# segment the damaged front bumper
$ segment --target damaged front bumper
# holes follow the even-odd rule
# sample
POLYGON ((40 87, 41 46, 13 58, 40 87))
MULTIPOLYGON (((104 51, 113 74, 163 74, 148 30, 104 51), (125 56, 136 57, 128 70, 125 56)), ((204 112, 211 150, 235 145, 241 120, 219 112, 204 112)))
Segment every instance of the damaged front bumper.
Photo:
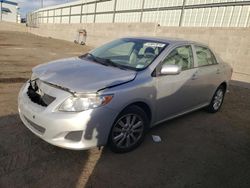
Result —
POLYGON ((110 109, 103 106, 95 109, 88 110, 81 112, 62 112, 58 111, 59 107, 64 100, 72 95, 71 93, 42 82, 39 85, 39 89, 44 93, 49 96, 53 97, 54 99, 48 106, 44 106, 31 99, 27 92, 30 86, 29 82, 27 82, 20 91, 18 99, 18 109, 20 117, 22 121, 28 129, 38 136, 44 140, 49 143, 60 147, 69 149, 78 150, 87 149, 96 146, 101 146, 106 144, 108 139, 109 133, 117 113, 110 109))

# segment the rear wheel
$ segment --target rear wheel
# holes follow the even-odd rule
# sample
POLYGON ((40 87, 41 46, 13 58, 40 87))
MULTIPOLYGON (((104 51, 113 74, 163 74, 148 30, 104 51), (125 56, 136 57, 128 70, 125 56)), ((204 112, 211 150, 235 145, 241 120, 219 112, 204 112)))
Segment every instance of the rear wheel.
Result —
POLYGON ((215 112, 219 111, 219 110, 221 107, 224 99, 225 91, 226 90, 224 86, 223 87, 222 85, 218 87, 208 107, 207 106, 207 111, 211 113, 215 113, 215 112))
POLYGON ((144 139, 145 135, 145 131, 147 127, 149 122, 147 117, 145 113, 140 107, 136 106, 131 106, 127 108, 118 116, 111 130, 109 138, 109 145, 112 151, 114 152, 121 153, 128 152, 134 149, 140 145, 144 139))

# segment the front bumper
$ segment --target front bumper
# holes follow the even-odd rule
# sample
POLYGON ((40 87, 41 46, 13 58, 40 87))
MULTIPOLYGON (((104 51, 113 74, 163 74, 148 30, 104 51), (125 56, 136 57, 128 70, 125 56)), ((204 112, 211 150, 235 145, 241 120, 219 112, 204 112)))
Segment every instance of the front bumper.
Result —
POLYGON ((67 98, 72 95, 67 92, 57 88, 55 88, 44 83, 41 84, 41 89, 50 95, 56 97, 56 100, 52 102, 48 107, 44 107, 31 101, 27 94, 28 84, 27 82, 20 91, 18 99, 18 108, 20 117, 25 126, 36 135, 38 136, 50 144, 64 148, 76 150, 81 150, 90 148, 96 146, 101 146, 106 144, 108 139, 109 133, 116 116, 116 112, 110 109, 105 107, 101 107, 91 110, 80 112, 61 112, 57 111, 60 104, 67 98))

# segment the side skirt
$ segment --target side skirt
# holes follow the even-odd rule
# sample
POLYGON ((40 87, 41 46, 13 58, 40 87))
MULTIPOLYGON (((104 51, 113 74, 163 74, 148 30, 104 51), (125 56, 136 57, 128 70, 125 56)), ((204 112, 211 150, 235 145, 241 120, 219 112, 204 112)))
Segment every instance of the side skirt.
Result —
POLYGON ((151 127, 153 127, 166 121, 176 118, 181 116, 192 112, 205 107, 209 105, 209 103, 204 103, 206 104, 200 105, 190 110, 185 111, 181 113, 168 117, 155 123, 150 126, 151 127))

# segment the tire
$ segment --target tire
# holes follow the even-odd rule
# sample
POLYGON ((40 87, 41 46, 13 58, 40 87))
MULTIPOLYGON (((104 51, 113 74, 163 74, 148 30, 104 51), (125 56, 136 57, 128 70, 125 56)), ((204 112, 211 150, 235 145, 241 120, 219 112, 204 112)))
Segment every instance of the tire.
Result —
POLYGON ((206 109, 209 113, 215 113, 219 111, 223 103, 226 89, 222 84, 221 86, 219 86, 215 92, 211 101, 209 105, 206 109))
POLYGON ((132 105, 123 110, 116 119, 113 125, 109 135, 109 146, 112 151, 116 153, 123 153, 131 151, 138 147, 143 141, 144 140, 146 131, 149 124, 149 121, 147 117, 145 112, 139 107, 135 105, 132 105))

